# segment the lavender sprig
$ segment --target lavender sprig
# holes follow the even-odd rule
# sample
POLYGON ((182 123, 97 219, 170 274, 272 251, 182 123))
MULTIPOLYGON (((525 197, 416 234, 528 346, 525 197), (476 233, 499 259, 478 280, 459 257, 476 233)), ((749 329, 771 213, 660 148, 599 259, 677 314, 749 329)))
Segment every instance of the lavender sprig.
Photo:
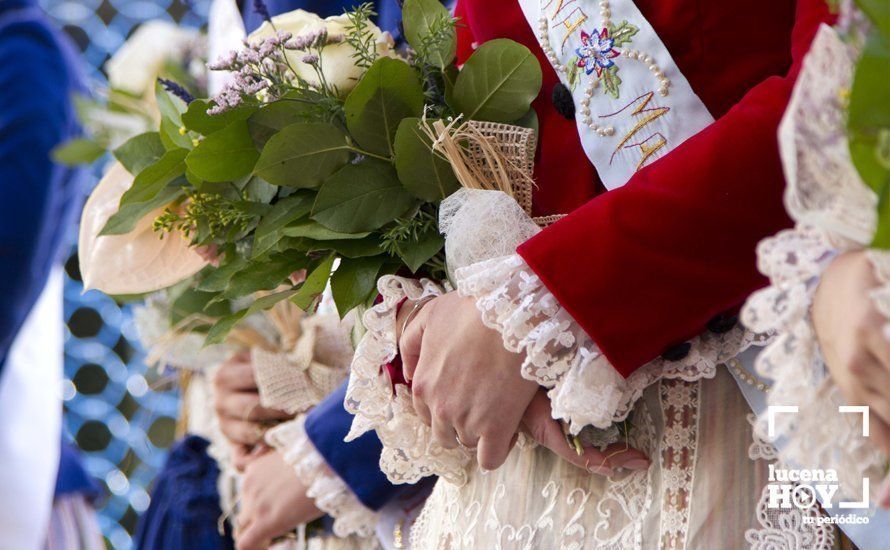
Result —
POLYGON ((174 81, 162 78, 158 78, 158 82, 162 85, 165 90, 179 98, 187 104, 190 104, 195 98, 182 86, 174 81))
POLYGON ((271 22, 271 16, 267 6, 263 0, 253 0, 253 7, 254 11, 262 17, 266 21, 271 22))

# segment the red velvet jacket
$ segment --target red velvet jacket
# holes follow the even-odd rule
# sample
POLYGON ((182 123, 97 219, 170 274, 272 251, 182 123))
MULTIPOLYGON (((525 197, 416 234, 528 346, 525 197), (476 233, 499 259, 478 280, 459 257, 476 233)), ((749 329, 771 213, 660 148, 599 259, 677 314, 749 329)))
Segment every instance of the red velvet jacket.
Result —
POLYGON ((756 270, 755 247, 761 239, 791 225, 781 202, 784 183, 777 143, 777 130, 801 62, 820 23, 831 19, 825 0, 637 0, 636 5, 651 24, 716 122, 660 159, 640 171, 624 186, 606 193, 581 147, 575 123, 556 112, 550 98, 557 80, 516 0, 459 0, 457 14, 461 19, 459 56, 464 58, 472 52, 471 43, 506 37, 518 41, 535 52, 544 70, 544 87, 535 105, 540 121, 534 214, 572 213, 519 247, 518 252, 624 376, 672 347, 702 332, 715 316, 736 310, 749 294, 766 283, 756 270))

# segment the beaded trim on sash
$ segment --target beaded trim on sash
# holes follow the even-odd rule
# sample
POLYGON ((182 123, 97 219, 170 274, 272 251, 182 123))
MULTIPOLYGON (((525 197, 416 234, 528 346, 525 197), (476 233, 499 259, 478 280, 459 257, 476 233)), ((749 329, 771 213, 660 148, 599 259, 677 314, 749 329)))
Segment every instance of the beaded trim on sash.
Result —
POLYGON ((610 190, 624 185, 637 171, 650 164, 713 122, 713 118, 681 72, 654 30, 631 0, 520 0, 520 4, 546 55, 578 105, 576 121, 584 150, 596 168, 605 186, 610 190))

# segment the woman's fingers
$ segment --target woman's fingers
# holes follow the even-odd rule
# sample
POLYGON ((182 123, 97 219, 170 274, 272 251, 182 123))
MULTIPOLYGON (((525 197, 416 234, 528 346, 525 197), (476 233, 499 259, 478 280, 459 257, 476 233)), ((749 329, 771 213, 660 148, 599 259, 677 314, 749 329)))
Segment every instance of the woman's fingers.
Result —
POLYGON ((237 361, 233 359, 226 363, 217 370, 214 380, 216 387, 222 389, 230 391, 243 391, 256 390, 256 384, 253 369, 249 362, 237 361))
POLYGON ((261 520, 257 520, 252 522, 242 530, 241 530, 236 538, 236 546, 237 550, 263 550, 267 548, 271 545, 272 540, 261 520))
POLYGON ((258 424, 241 420, 229 419, 221 419, 220 423, 220 427, 223 434, 230 442, 243 445, 253 446, 263 441, 265 430, 258 424))
POLYGON ((219 396, 216 402, 216 409, 219 416, 242 420, 247 420, 255 422, 286 420, 293 416, 285 412, 261 407, 259 394, 255 392, 231 392, 219 396))
POLYGON ((443 447, 447 449, 453 449, 459 446, 457 439, 457 433, 454 427, 441 420, 433 419, 432 422, 432 430, 435 440, 443 447))
POLYGON ((515 433, 494 433, 480 436, 476 449, 477 459, 480 467, 486 470, 494 470, 500 467, 506 460, 515 440, 515 433))

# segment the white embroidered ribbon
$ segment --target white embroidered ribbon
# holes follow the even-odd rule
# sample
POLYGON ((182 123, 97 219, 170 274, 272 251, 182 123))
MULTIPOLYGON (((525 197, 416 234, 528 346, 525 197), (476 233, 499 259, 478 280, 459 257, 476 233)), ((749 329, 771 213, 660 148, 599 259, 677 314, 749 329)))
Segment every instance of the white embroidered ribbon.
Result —
POLYGON ((596 168, 605 186, 610 190, 622 186, 639 170, 667 153, 715 121, 679 69, 657 34, 631 0, 520 0, 520 4, 542 47, 563 83, 570 89, 577 109, 576 120, 582 144, 587 155, 596 168))

